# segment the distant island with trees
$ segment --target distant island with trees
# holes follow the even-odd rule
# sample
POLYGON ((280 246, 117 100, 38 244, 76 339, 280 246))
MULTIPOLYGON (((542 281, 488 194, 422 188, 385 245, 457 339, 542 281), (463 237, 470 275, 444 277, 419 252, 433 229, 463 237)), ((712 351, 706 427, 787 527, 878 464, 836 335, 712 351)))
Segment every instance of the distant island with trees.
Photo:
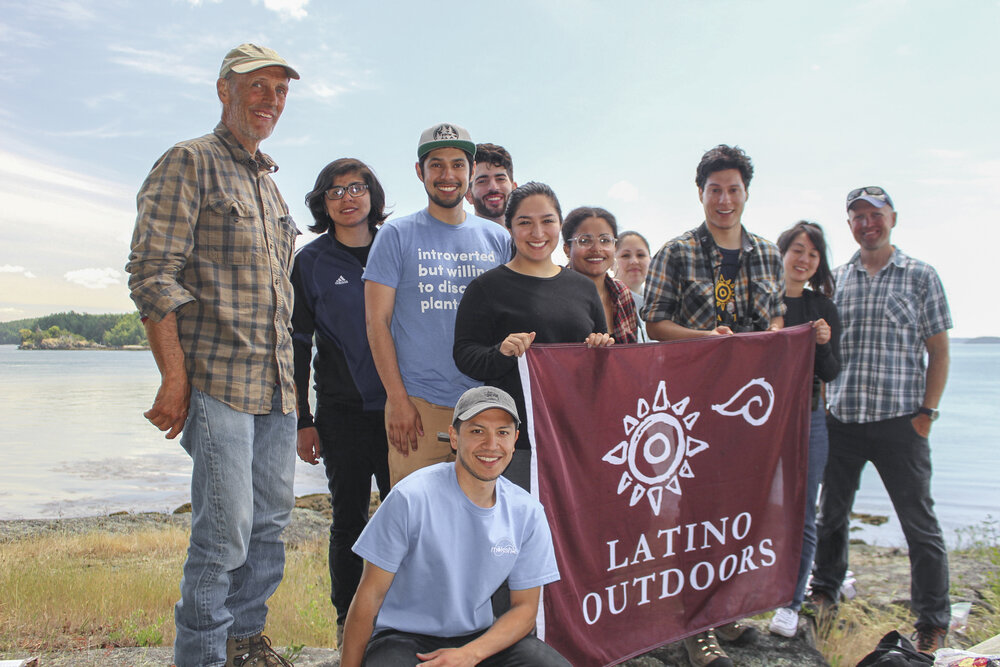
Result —
POLYGON ((23 350, 128 349, 148 349, 149 345, 139 313, 117 314, 85 314, 71 311, 32 318, 0 323, 0 344, 16 344, 23 350))
MULTIPOLYGON (((70 311, 38 317, 0 323, 0 344, 15 344, 24 350, 125 349, 150 349, 144 328, 138 311, 126 314, 86 314, 70 311)), ((1000 344, 1000 336, 982 336, 973 338, 952 338, 952 344, 1000 344)))

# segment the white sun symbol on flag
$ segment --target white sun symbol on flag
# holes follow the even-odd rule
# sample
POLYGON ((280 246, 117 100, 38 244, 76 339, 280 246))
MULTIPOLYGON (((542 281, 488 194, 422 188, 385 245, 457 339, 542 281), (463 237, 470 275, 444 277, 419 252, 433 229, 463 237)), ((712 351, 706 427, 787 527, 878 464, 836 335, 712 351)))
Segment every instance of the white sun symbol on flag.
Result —
POLYGON ((686 434, 695 426, 701 412, 684 413, 691 399, 686 397, 672 404, 668 401, 665 382, 660 380, 651 404, 644 398, 638 398, 635 415, 627 415, 622 419, 626 438, 617 444, 602 457, 603 461, 616 465, 628 465, 618 483, 617 494, 622 495, 631 487, 630 506, 634 506, 646 497, 655 515, 660 514, 664 489, 681 496, 681 478, 695 478, 688 459, 709 448, 709 444, 686 434))

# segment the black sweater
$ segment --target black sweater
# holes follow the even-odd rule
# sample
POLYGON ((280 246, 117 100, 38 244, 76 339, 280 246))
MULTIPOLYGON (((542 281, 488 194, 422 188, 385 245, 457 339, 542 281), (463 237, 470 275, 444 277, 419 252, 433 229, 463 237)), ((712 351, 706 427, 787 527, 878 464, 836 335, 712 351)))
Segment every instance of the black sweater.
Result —
MULTIPOLYGON (((500 266, 479 276, 468 285, 457 311, 453 356, 458 369, 468 376, 504 390, 514 398, 523 423, 526 417, 524 400, 516 357, 503 355, 499 350, 500 345, 510 333, 537 333, 533 343, 583 343, 590 333, 607 333, 604 310, 594 283, 583 275, 565 268, 553 278, 540 278, 520 274, 504 266, 500 266)), ((522 427, 516 446, 519 450, 530 448, 526 429, 522 427)))

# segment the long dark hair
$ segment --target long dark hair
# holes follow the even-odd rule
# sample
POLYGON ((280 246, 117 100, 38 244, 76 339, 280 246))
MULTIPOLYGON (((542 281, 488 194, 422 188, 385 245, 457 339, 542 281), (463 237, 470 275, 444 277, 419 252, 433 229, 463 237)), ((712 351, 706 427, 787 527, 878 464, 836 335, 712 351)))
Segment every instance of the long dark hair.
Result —
POLYGON ((827 248, 822 227, 817 223, 801 220, 792 227, 781 234, 778 239, 777 244, 782 256, 787 252, 791 244, 800 233, 805 233, 819 253, 820 258, 818 267, 815 273, 810 279, 808 283, 813 290, 829 298, 833 295, 835 285, 827 257, 827 248))
POLYGON ((332 186, 334 179, 346 173, 358 172, 368 187, 371 209, 368 218, 368 227, 373 233, 390 214, 385 209, 385 193, 373 171, 362 161, 352 158, 340 158, 326 165, 318 175, 313 190, 306 195, 305 202, 315 221, 314 225, 309 226, 309 230, 318 234, 322 233, 333 227, 333 222, 326 211, 325 194, 332 186))

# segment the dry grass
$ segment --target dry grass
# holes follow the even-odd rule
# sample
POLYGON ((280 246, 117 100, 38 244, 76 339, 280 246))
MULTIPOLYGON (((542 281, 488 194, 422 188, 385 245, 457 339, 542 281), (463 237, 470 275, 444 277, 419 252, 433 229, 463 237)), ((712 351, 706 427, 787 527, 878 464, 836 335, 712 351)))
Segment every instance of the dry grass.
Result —
MULTIPOLYGON (((147 529, 124 535, 100 533, 46 536, 0 544, 0 651, 22 650, 32 652, 118 646, 171 645, 174 636, 173 609, 188 541, 188 531, 177 528, 147 529)), ((288 549, 285 579, 271 600, 268 632, 276 645, 335 646, 335 615, 330 600, 325 540, 318 540, 299 549, 288 549)))

